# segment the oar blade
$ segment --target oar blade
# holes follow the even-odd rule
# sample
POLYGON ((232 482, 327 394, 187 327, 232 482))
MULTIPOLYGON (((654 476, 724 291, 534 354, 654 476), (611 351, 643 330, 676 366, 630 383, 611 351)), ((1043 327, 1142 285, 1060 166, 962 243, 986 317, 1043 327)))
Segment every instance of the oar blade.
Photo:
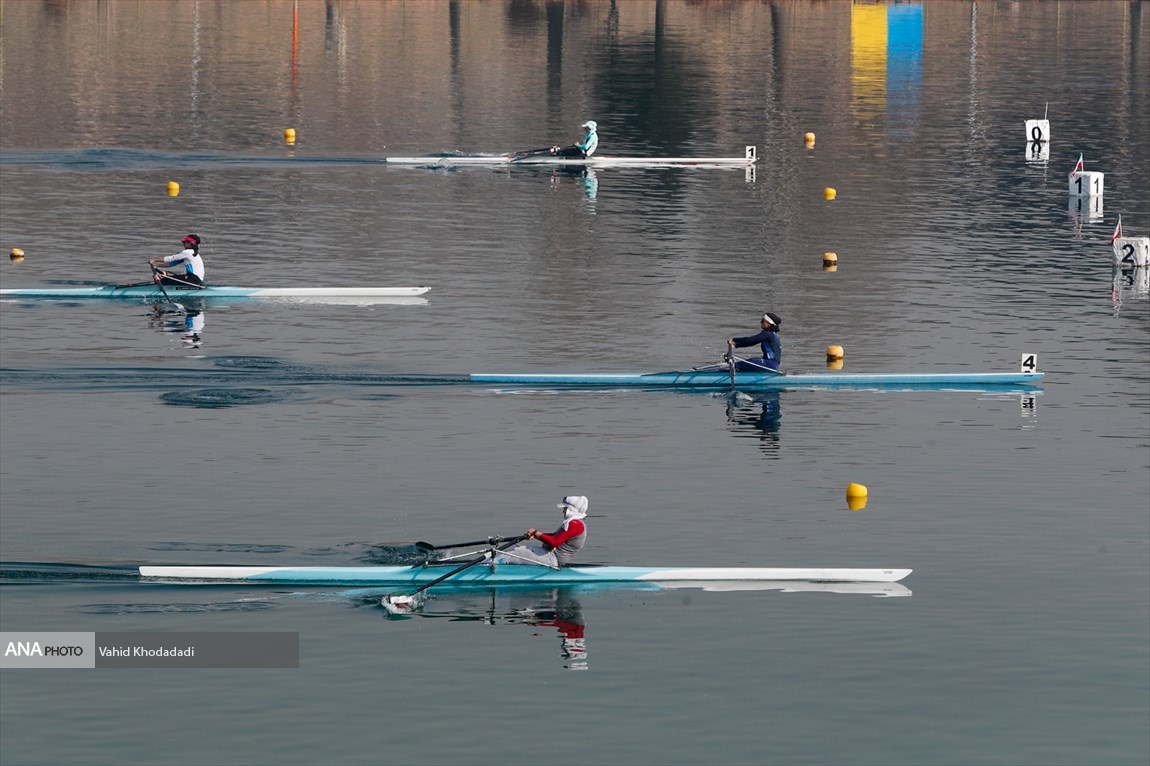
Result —
POLYGON ((402 615, 409 614, 419 609, 427 598, 426 592, 413 594, 392 594, 385 596, 381 599, 381 605, 386 609, 389 614, 396 615, 402 615))

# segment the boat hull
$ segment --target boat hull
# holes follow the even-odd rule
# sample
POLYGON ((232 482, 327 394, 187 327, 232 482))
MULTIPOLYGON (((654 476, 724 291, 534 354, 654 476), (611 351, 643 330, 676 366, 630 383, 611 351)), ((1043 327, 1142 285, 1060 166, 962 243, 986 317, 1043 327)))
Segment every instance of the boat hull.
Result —
MULTIPOLYGON (((541 566, 504 564, 494 566, 474 566, 459 573, 445 582, 455 586, 469 585, 486 586, 539 584, 544 585, 563 585, 629 583, 655 583, 670 587, 689 587, 691 583, 789 582, 894 583, 912 573, 910 569, 794 568, 669 568, 598 566, 567 567, 557 570, 541 566)), ((181 566, 140 566, 140 574, 143 578, 170 582, 256 582, 274 584, 416 587, 430 582, 449 572, 451 567, 433 566, 313 567, 181 566)))
POLYGON ((165 285, 163 290, 153 283, 143 285, 48 288, 0 289, 0 298, 46 298, 79 299, 101 298, 155 300, 177 299, 181 297, 212 298, 342 298, 399 297, 413 297, 422 295, 429 291, 431 287, 324 287, 258 288, 235 286, 212 285, 202 288, 187 288, 165 285))
POLYGON ((810 388, 832 388, 855 389, 879 388, 948 389, 1006 387, 1035 384, 1044 377, 1044 373, 798 373, 737 372, 733 382, 728 371, 679 371, 652 373, 580 374, 470 374, 470 382, 490 385, 536 387, 600 387, 687 388, 780 390, 810 388))
POLYGON ((617 167, 654 168, 667 167, 733 168, 752 167, 755 163, 755 157, 686 157, 652 158, 598 156, 587 158, 559 157, 548 155, 518 157, 509 154, 499 155, 433 155, 385 158, 386 163, 395 165, 440 166, 474 165, 483 166, 532 165, 555 166, 617 167))

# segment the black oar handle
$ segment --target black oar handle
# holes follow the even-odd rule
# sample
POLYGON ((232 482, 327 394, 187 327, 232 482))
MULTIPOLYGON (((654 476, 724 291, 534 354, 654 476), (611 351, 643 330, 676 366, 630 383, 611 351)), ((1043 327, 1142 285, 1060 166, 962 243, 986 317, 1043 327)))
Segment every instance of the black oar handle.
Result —
POLYGON ((479 545, 496 544, 507 541, 513 541, 517 542, 523 539, 524 535, 505 535, 503 536, 494 536, 479 540, 460 543, 441 545, 435 545, 422 541, 418 541, 414 543, 415 547, 424 550, 441 550, 453 548, 474 546, 479 545))
POLYGON ((513 160, 516 159, 524 158, 546 154, 550 154, 552 151, 552 147, 544 147, 544 148, 528 150, 524 150, 513 152, 511 156, 513 160))
MULTIPOLYGON (((487 556, 483 555, 471 560, 451 571, 421 586, 408 595, 413 596, 471 567, 484 562, 487 556)), ((520 535, 495 549, 500 552, 525 539, 528 535, 520 535)))

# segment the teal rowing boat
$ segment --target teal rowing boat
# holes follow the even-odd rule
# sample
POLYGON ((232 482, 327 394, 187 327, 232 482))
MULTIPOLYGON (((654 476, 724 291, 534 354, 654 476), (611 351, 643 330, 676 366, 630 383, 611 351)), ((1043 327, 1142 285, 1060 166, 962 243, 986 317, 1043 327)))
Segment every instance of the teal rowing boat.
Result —
POLYGON ((172 285, 160 286, 153 282, 140 284, 81 287, 57 287, 0 289, 0 298, 97 299, 102 298, 165 301, 169 299, 188 298, 341 298, 408 297, 420 296, 429 291, 431 287, 309 287, 263 288, 217 285, 202 287, 187 287, 172 285))
MULTIPOLYGON (((663 583, 782 582, 891 583, 901 580, 911 573, 910 569, 805 568, 692 568, 601 566, 571 566, 558 569, 526 564, 484 564, 470 567, 453 575, 449 582, 454 586, 470 585, 487 586, 516 585, 565 585, 621 583, 663 583)), ((453 567, 448 564, 427 565, 348 567, 170 566, 140 566, 139 573, 145 579, 172 582, 236 582, 296 585, 384 586, 401 587, 425 585, 441 577, 453 567)))
POLYGON ((1032 386, 1045 376, 1040 372, 856 373, 829 372, 821 373, 735 372, 712 370, 690 370, 646 373, 559 373, 507 374, 493 373, 471 374, 466 377, 472 383, 497 386, 560 388, 675 388, 760 390, 815 389, 911 389, 934 390, 990 389, 1032 386))

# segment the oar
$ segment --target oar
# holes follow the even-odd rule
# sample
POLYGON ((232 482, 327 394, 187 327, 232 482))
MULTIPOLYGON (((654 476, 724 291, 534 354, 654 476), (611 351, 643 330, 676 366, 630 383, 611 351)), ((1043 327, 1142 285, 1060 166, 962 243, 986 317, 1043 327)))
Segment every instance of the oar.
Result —
MULTIPOLYGON (((157 285, 156 284, 155 278, 147 282, 142 282, 128 283, 109 285, 106 283, 91 283, 94 284, 98 284, 104 286, 108 286, 112 289, 121 289, 138 287, 153 286, 157 285)), ((155 270, 153 266, 153 271, 155 270)))
POLYGON ((169 303, 174 303, 169 296, 163 285, 162 278, 163 278, 157 268, 154 264, 149 264, 153 274, 154 282, 159 288, 165 299, 169 303))
POLYGON ((455 548, 468 547, 480 545, 494 545, 508 541, 518 541, 522 539, 522 535, 505 535, 489 537, 482 540, 451 544, 437 545, 422 541, 417 541, 411 544, 420 550, 429 552, 435 550, 441 550, 455 548))
POLYGON ((552 153, 552 147, 546 147, 544 148, 518 151, 511 153, 512 161, 533 156, 537 156, 552 153))
MULTIPOLYGON (((440 583, 476 565, 483 563, 487 560, 486 553, 471 560, 443 575, 424 584, 408 594, 393 594, 385 596, 381 599, 381 603, 390 613, 401 613, 410 611, 416 608, 421 600, 416 598, 419 594, 440 583)), ((526 535, 519 535, 493 550, 502 552, 526 538, 526 535)), ((490 559, 494 562, 494 556, 490 559)))
POLYGON ((732 345, 728 344, 727 351, 725 357, 728 365, 732 390, 735 388, 736 366, 733 349, 732 345))
POLYGON ((172 281, 172 283, 182 286, 181 289, 196 290, 201 290, 205 289, 205 285, 192 282, 174 275, 167 275, 172 281))

